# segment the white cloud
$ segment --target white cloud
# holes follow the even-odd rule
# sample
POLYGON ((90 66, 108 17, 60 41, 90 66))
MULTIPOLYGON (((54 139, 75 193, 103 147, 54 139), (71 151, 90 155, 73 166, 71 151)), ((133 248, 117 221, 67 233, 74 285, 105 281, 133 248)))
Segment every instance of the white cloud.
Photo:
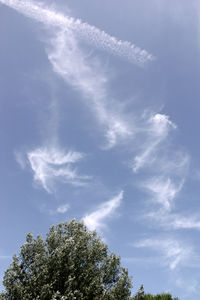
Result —
POLYGON ((3 3, 17 10, 25 15, 43 23, 49 28, 54 37, 48 42, 50 46, 47 50, 49 59, 55 72, 65 80, 69 84, 80 91, 84 97, 88 106, 92 111, 98 121, 104 129, 107 142, 103 148, 107 149, 111 148, 123 140, 129 139, 132 135, 132 126, 129 125, 120 108, 120 104, 112 103, 111 98, 107 90, 107 77, 102 71, 101 64, 96 59, 88 58, 88 56, 80 46, 79 41, 82 40, 92 45, 128 59, 130 61, 140 65, 149 60, 153 59, 152 55, 148 54, 147 52, 136 47, 127 42, 120 41, 104 32, 88 24, 57 12, 53 7, 47 8, 40 4, 35 4, 31 1, 27 1, 7 0, 9 1, 0 0, 0 3, 3 3))
POLYGON ((155 114, 148 119, 146 124, 143 125, 143 130, 147 131, 146 132, 146 140, 143 145, 141 153, 136 156, 134 160, 132 170, 133 168, 133 172, 136 172, 142 168, 153 163, 157 157, 157 153, 159 149, 160 144, 166 139, 170 130, 176 128, 175 124, 169 120, 169 117, 163 114, 155 114))
POLYGON ((180 266, 188 265, 189 262, 194 253, 193 249, 189 246, 174 239, 165 239, 161 238, 157 239, 155 238, 151 238, 153 239, 146 239, 136 243, 132 246, 139 248, 150 248, 154 250, 159 254, 160 254, 160 262, 168 267, 172 270, 176 269, 179 265, 180 266))
POLYGON ((144 216, 151 219, 155 222, 159 222, 159 225, 165 228, 170 229, 191 229, 200 230, 200 220, 198 215, 193 215, 189 214, 186 216, 180 215, 182 214, 173 213, 169 211, 163 210, 161 208, 161 210, 149 212, 144 216))
POLYGON ((60 205, 56 208, 50 208, 45 204, 44 203, 40 205, 39 209, 41 213, 44 213, 49 215, 50 216, 56 216, 64 214, 70 209, 70 205, 67 203, 60 205))
POLYGON ((100 48, 111 53, 122 57, 133 63, 141 65, 147 61, 155 59, 154 57, 145 50, 140 49, 129 42, 120 40, 95 27, 83 22, 79 19, 75 19, 66 15, 59 13, 52 9, 46 8, 40 3, 36 4, 31 1, 15 0, 0 0, 0 3, 7 5, 27 16, 45 24, 46 25, 51 25, 66 29, 66 30, 70 29, 79 39, 82 39, 87 42, 98 48, 100 48))
POLYGON ((157 176, 150 179, 142 186, 153 196, 152 200, 157 203, 161 205, 163 209, 167 210, 171 210, 172 207, 174 203, 175 198, 182 188, 183 184, 183 181, 176 183, 170 178, 166 178, 161 176, 157 176))
MULTIPOLYGON (((175 206, 175 200, 183 188, 190 163, 190 156, 185 152, 171 148, 168 137, 171 130, 176 129, 176 125, 169 119, 169 117, 163 114, 155 114, 148 118, 144 115, 147 119, 147 123, 143 127, 146 132, 145 140, 141 147, 142 149, 141 154, 137 155, 134 160, 133 169, 135 173, 142 168, 148 171, 148 177, 140 185, 141 188, 146 190, 149 195, 151 200, 148 204, 148 211, 145 215, 145 217, 151 217, 151 221, 157 221, 157 225, 164 223, 164 217, 172 215, 172 210, 175 206), (158 204, 156 208, 152 203, 158 204)), ((171 224, 171 228, 174 228, 183 226, 183 220, 176 219, 176 226, 171 224)))
POLYGON ((149 218, 158 225, 175 229, 181 228, 194 227, 198 226, 197 222, 194 222, 194 219, 189 221, 185 222, 184 218, 173 213, 173 209, 175 208, 175 202, 176 198, 181 192, 185 183, 190 161, 190 158, 188 154, 180 151, 171 151, 167 148, 162 151, 165 152, 161 157, 157 157, 152 167, 149 179, 148 179, 141 184, 141 186, 150 196, 151 202, 148 206, 148 212, 144 214, 144 218, 149 218), (152 202, 159 205, 156 207, 152 206, 152 202), (158 173, 155 175, 151 173, 158 173))
MULTIPOLYGON (((48 57, 53 67, 54 71, 60 75, 65 81, 82 92, 82 93, 87 101, 88 108, 93 111, 99 123, 105 127, 108 144, 107 148, 114 146, 118 140, 125 138, 131 135, 131 131, 127 123, 123 120, 121 115, 114 109, 109 107, 107 99, 109 98, 106 86, 107 78, 102 72, 97 61, 93 61, 91 57, 89 62, 86 55, 80 48, 76 39, 71 31, 64 30, 56 34, 55 38, 51 40, 51 46, 48 50, 48 57)), ((117 103, 114 104, 117 108, 117 103)))
POLYGON ((163 159, 158 158, 158 160, 155 164, 154 169, 157 169, 156 164, 159 166, 158 169, 159 170, 158 175, 154 175, 141 185, 150 195, 153 202, 158 204, 160 206, 156 208, 151 205, 148 205, 148 212, 143 216, 151 219, 151 221, 156 222, 156 224, 165 228, 176 229, 199 229, 200 223, 197 216, 188 215, 187 217, 182 216, 179 214, 172 212, 175 207, 175 202, 176 198, 181 192, 185 183, 190 161, 190 156, 186 153, 180 152, 173 152, 170 154, 166 149, 167 155, 161 158, 163 159))
POLYGON ((174 214, 172 214, 169 218, 168 220, 169 222, 171 218, 171 226, 176 229, 196 229, 200 230, 200 222, 199 217, 195 216, 189 216, 185 217, 180 215, 174 214))
POLYGON ((89 229, 90 230, 100 230, 103 228, 105 228, 105 222, 108 218, 112 217, 116 210, 120 205, 123 199, 123 192, 122 190, 119 194, 112 199, 102 204, 93 212, 87 215, 83 218, 83 220, 85 224, 89 229))
POLYGON ((108 143, 107 148, 110 148, 117 144, 117 142, 121 140, 122 139, 127 139, 132 136, 132 132, 128 125, 126 123, 119 119, 111 115, 109 116, 112 117, 107 119, 110 120, 108 126, 108 130, 106 134, 107 139, 108 143))
POLYGON ((158 160, 159 169, 162 174, 166 176, 170 176, 174 178, 182 178, 182 179, 186 177, 190 164, 190 157, 186 152, 178 151, 175 150, 170 152, 167 148, 166 151, 165 155, 162 156, 160 161, 158 160))
POLYGON ((162 114, 154 114, 149 120, 149 124, 153 126, 150 127, 150 131, 152 131, 154 135, 162 138, 166 136, 171 128, 176 128, 176 126, 173 122, 169 120, 169 116, 162 114))
POLYGON ((65 204, 58 206, 56 210, 57 213, 62 214, 66 213, 69 209, 69 204, 65 204))
POLYGON ((82 176, 78 174, 76 170, 71 165, 77 162, 85 156, 82 153, 69 151, 67 153, 57 148, 53 147, 51 148, 39 148, 35 150, 30 152, 27 154, 30 165, 34 174, 35 181, 39 182, 47 192, 51 193, 54 188, 54 183, 58 180, 65 183, 71 184, 77 186, 82 186, 86 185, 89 178, 88 176, 82 176))

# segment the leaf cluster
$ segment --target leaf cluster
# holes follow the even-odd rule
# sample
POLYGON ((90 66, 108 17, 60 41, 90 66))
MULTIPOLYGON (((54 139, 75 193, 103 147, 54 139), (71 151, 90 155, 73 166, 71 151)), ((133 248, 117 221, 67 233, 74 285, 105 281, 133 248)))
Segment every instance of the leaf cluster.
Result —
POLYGON ((1 298, 5 300, 66 300, 64 299, 73 300, 77 299, 82 300, 87 300, 91 299, 96 300, 123 300, 130 299, 130 294, 131 282, 126 269, 120 266, 120 258, 114 254, 108 252, 108 248, 97 236, 96 232, 89 232, 86 227, 81 223, 74 220, 51 227, 45 241, 39 235, 36 239, 29 233, 26 238, 26 242, 21 248, 19 256, 14 255, 12 263, 6 272, 3 281, 5 288, 5 292, 1 294, 1 298))
POLYGON ((154 295, 150 294, 146 294, 144 291, 144 289, 143 284, 138 291, 132 298, 131 300, 180 300, 177 298, 172 298, 172 296, 170 294, 166 293, 154 295))

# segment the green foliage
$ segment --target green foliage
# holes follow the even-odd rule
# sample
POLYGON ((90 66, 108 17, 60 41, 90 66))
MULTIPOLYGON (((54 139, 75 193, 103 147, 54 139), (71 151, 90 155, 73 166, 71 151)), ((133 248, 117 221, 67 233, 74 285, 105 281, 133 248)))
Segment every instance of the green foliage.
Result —
POLYGON ((51 227, 45 241, 39 236, 35 240, 30 232, 26 238, 26 242, 21 248, 19 256, 14 255, 12 263, 6 272, 3 281, 5 288, 5 294, 1 293, 1 298, 5 300, 82 300, 123 300, 130 299, 130 294, 131 282, 127 270, 120 266, 120 258, 114 254, 109 254, 107 247, 97 236, 95 232, 89 232, 83 224, 74 220, 68 223, 64 223, 51 227))
POLYGON ((139 300, 144 299, 144 294, 145 296, 144 289, 144 288, 142 284, 140 288, 133 298, 135 300, 139 300))
POLYGON ((89 232, 83 224, 74 220, 68 223, 62 223, 56 226, 51 227, 45 241, 39 236, 34 239, 32 234, 29 233, 26 238, 26 242, 21 248, 19 256, 14 255, 12 264, 5 273, 4 280, 5 292, 0 295, 0 300, 101 300, 178 300, 178 298, 174 298, 169 294, 159 294, 154 296, 150 294, 145 294, 143 284, 133 297, 130 297, 131 280, 128 276, 128 271, 120 266, 120 258, 114 254, 108 252, 108 248, 97 236, 95 232, 89 232))
POLYGON ((172 297, 171 295, 167 293, 168 294, 159 294, 154 296, 150 294, 145 294, 143 299, 146 300, 178 300, 178 298, 172 298, 172 297))
POLYGON ((168 293, 164 294, 159 294, 155 295, 149 294, 145 294, 143 284, 138 291, 133 297, 132 300, 180 300, 177 298, 171 298, 173 297, 169 294, 168 293))

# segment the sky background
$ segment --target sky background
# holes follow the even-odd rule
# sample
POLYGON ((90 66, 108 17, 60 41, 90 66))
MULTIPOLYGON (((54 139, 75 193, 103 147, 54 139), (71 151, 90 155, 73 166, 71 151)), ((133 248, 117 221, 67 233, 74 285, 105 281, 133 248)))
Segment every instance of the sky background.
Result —
POLYGON ((120 1, 68 0, 33 2, 26 0, 0 0, 0 138, 1 142, 0 161, 0 204, 0 275, 2 283, 3 274, 24 241, 28 232, 45 235, 50 225, 76 218, 83 221, 90 230, 96 230, 108 245, 110 250, 121 256, 123 266, 127 267, 133 279, 133 294, 143 283, 146 292, 156 293, 167 292, 186 300, 197 300, 200 296, 199 284, 200 278, 200 207, 199 203, 200 169, 199 115, 200 35, 199 1, 174 0, 173 3, 166 0, 132 0, 120 1))

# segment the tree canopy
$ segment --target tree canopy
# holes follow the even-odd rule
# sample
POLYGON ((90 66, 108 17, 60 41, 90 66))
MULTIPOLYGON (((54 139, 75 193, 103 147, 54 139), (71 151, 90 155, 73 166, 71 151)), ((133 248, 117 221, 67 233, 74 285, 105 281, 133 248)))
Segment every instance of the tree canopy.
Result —
POLYGON ((180 300, 177 298, 172 298, 172 297, 169 293, 153 295, 151 294, 145 294, 143 285, 141 285, 140 289, 138 291, 132 298, 132 300, 180 300))
POLYGON ((130 297, 132 284, 127 270, 120 265, 120 258, 114 254, 109 252, 108 248, 96 234, 96 232, 89 232, 83 223, 72 220, 71 222, 59 224, 50 228, 44 241, 40 235, 33 239, 33 235, 29 233, 26 238, 26 243, 22 245, 18 256, 14 255, 12 263, 5 273, 3 283, 5 287, 5 292, 1 293, 0 298, 4 300, 88 300, 162 300, 173 300, 171 295, 166 294, 154 296, 144 293, 143 285, 134 297, 130 297))
POLYGON ((31 300, 38 299, 42 300, 67 299, 72 300, 77 299, 84 300, 88 299, 123 300, 129 299, 130 294, 131 282, 126 269, 120 266, 120 258, 114 254, 109 252, 107 247, 97 236, 96 232, 89 232, 83 224, 74 220, 68 223, 64 223, 51 227, 44 242, 41 235, 34 239, 30 232, 26 238, 26 242, 21 248, 19 256, 14 255, 12 263, 6 272, 3 281, 5 288, 5 292, 2 296, 3 299, 22 300, 31 300))

